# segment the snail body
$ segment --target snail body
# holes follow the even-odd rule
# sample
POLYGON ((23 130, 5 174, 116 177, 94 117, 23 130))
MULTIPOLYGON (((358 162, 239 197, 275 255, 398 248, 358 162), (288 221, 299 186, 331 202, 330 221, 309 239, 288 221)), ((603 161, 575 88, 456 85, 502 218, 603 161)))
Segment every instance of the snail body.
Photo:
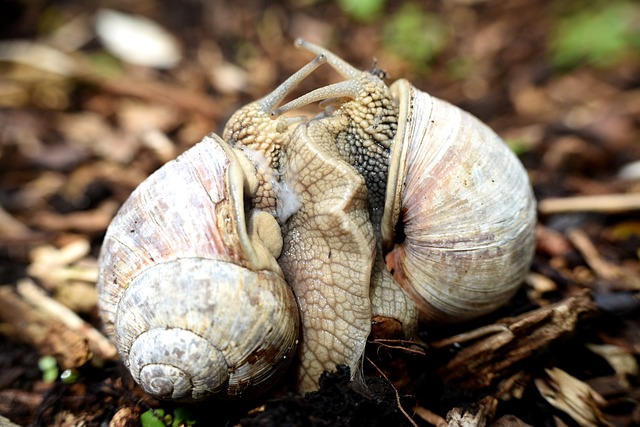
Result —
POLYGON ((325 49, 299 40, 297 44, 318 56, 263 99, 245 106, 233 115, 220 138, 213 134, 150 177, 131 196, 108 229, 101 255, 99 280, 100 306, 108 334, 116 341, 122 360, 145 390, 161 398, 198 400, 211 395, 232 397, 265 390, 295 358, 297 388, 303 392, 317 388, 321 373, 346 363, 357 380, 372 319, 393 319, 407 337, 414 337, 419 318, 434 324, 464 321, 488 313, 508 301, 524 278, 534 252, 535 202, 525 170, 503 141, 483 123, 456 107, 416 89, 404 79, 387 86, 378 70, 360 71, 325 49), (325 61, 345 80, 310 92, 280 106, 287 94, 325 61), (323 112, 310 119, 282 115, 320 100, 323 112), (133 356, 139 349, 158 345, 161 350, 152 356, 133 356), (168 340, 163 333, 173 329, 193 331, 168 340))

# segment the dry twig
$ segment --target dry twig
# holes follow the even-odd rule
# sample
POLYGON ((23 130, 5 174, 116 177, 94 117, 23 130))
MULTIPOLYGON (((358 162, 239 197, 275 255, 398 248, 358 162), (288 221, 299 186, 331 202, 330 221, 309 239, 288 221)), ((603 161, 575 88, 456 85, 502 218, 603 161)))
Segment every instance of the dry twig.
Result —
POLYGON ((571 242, 580 252, 587 263, 600 278, 606 280, 623 284, 629 290, 640 290, 640 278, 628 271, 623 267, 614 264, 607 261, 601 257, 595 245, 591 241, 587 233, 579 229, 572 229, 567 232, 567 236, 571 242))
POLYGON ((640 210, 640 193, 629 193, 627 194, 617 194, 569 197, 561 198, 550 198, 539 201, 538 209, 541 214, 548 215, 563 213, 578 212, 583 212, 616 213, 636 210, 640 210))
POLYGON ((84 337, 88 342, 90 347, 94 354, 104 360, 111 360, 115 359, 117 353, 113 344, 103 335, 96 329, 82 319, 74 312, 51 298, 42 290, 29 279, 23 279, 18 284, 18 291, 25 301, 40 309, 42 311, 63 324, 68 328, 84 337))

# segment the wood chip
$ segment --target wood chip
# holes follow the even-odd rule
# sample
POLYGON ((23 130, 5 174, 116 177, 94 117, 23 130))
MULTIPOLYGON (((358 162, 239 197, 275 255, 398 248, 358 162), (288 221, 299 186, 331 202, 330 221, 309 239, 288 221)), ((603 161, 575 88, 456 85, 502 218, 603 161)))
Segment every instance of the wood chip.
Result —
POLYGON ((577 422, 580 426, 587 427, 609 426, 611 424, 606 421, 600 408, 606 404, 605 400, 587 384, 570 375, 558 368, 545 369, 549 378, 539 378, 535 379, 535 385, 541 394, 551 405, 567 414, 577 422))
POLYGON ((536 227, 536 240, 537 250, 555 257, 565 256, 572 251, 572 247, 563 234, 539 223, 536 227))
POLYGON ((112 200, 107 200, 99 205, 96 209, 84 211, 75 211, 71 213, 63 214, 59 214, 47 211, 39 212, 33 217, 33 223, 39 227, 51 231, 63 231, 72 230, 87 233, 95 233, 104 231, 121 205, 112 200))
POLYGON ((139 411, 134 408, 128 407, 124 407, 119 409, 114 415, 109 423, 109 427, 137 427, 141 424, 139 419, 140 415, 139 411))
POLYGON ((444 418, 433 412, 421 406, 413 407, 414 414, 426 422, 436 427, 447 427, 447 422, 444 418))
POLYGON ((600 345, 596 344, 586 344, 587 348, 593 352, 604 358, 613 369, 618 377, 628 384, 627 379, 629 376, 633 377, 637 376, 640 371, 636 359, 633 355, 623 348, 618 346, 607 344, 600 345))
POLYGON ((622 289, 631 290, 640 290, 640 277, 623 267, 609 262, 603 259, 595 246, 591 241, 587 233, 580 229, 572 229, 567 232, 567 235, 572 244, 578 249, 591 269, 602 279, 624 285, 622 289))
POLYGON ((504 376, 515 369, 517 363, 531 356, 536 352, 546 347, 553 342, 566 336, 574 331, 579 319, 583 316, 595 313, 596 309, 589 296, 585 293, 513 318, 502 319, 494 324, 429 344, 434 351, 454 352, 455 356, 437 370, 438 375, 446 382, 451 381, 466 389, 476 389, 488 386, 495 380, 504 376))
POLYGON ((564 213, 582 212, 616 213, 640 210, 640 193, 631 193, 627 194, 618 194, 585 196, 580 196, 561 198, 550 198, 539 201, 538 206, 538 211, 544 215, 548 215, 564 213))
POLYGON ((88 256, 91 248, 88 240, 83 238, 78 238, 60 248, 50 245, 44 245, 34 248, 30 254, 32 261, 27 270, 28 275, 38 280, 49 291, 53 291, 70 282, 79 281, 94 284, 97 280, 97 267, 95 263, 91 265, 84 265, 79 262, 88 256))
POLYGON ((72 331, 79 334, 87 340, 91 349, 95 355, 104 360, 115 360, 117 353, 115 347, 107 338, 89 324, 68 308, 48 296, 45 292, 29 279, 24 279, 18 282, 18 291, 25 301, 36 307, 51 318, 59 321, 72 331))
POLYGON ((53 318, 38 307, 28 302, 10 286, 0 286, 0 293, 0 320, 13 326, 15 338, 32 345, 42 355, 51 355, 55 357, 59 366, 63 369, 78 367, 86 363, 91 357, 91 352, 87 340, 78 332, 70 329, 58 319, 53 318))
POLYGON ((487 396, 477 405, 473 405, 469 408, 454 408, 447 413, 446 421, 448 427, 483 427, 487 425, 487 422, 491 420, 495 414, 498 402, 493 396, 487 396))

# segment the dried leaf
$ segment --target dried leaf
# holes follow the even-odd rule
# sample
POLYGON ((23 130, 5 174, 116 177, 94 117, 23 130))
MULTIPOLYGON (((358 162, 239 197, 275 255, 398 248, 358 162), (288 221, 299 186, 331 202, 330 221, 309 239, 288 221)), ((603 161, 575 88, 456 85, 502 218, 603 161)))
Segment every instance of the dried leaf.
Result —
POLYGON ((534 382, 538 390, 547 402, 548 402, 554 407, 564 412, 576 421, 580 426, 587 427, 594 427, 611 425, 604 418, 601 409, 606 403, 603 397, 592 389, 589 385, 568 374, 559 368, 545 369, 549 377, 545 379, 541 378, 536 378, 534 382))
POLYGON ((608 345, 586 344, 587 348, 605 359, 614 370, 619 377, 626 380, 626 376, 637 376, 639 372, 638 364, 634 356, 621 347, 613 345, 608 345))

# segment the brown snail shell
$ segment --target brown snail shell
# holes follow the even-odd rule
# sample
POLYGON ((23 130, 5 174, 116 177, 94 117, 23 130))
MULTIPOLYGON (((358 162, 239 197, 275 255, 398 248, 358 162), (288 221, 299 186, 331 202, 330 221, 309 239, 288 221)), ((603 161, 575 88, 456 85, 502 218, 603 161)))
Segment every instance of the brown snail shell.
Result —
POLYGON ((98 288, 101 312, 107 331, 114 341, 124 363, 144 390, 157 397, 179 400, 200 400, 212 395, 235 397, 252 394, 273 383, 290 363, 297 344, 298 313, 293 296, 275 260, 281 246, 280 230, 274 218, 263 212, 249 212, 249 222, 245 218, 244 195, 255 191, 256 181, 246 175, 256 172, 218 137, 212 135, 154 173, 133 192, 108 229, 101 253, 98 288))

